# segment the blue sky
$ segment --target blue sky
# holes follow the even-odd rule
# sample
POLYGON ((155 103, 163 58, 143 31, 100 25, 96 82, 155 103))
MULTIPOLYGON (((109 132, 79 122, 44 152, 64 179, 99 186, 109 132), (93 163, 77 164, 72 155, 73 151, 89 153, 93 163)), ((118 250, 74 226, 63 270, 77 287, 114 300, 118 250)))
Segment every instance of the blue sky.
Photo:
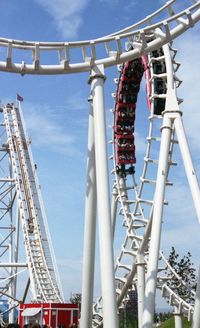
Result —
MULTIPOLYGON (((14 100, 17 92, 25 98, 22 107, 28 129, 28 133, 32 140, 32 148, 34 159, 37 164, 39 177, 49 225, 65 295, 68 300, 71 292, 81 292, 81 271, 83 236, 87 146, 87 131, 88 109, 87 99, 89 92, 89 87, 87 83, 88 73, 83 74, 55 76, 20 76, 15 74, 1 73, 1 82, 0 98, 2 102, 14 100)), ((2 0, 0 5, 1 13, 1 36, 13 39, 47 41, 80 40, 96 38, 116 31, 134 23, 150 13, 161 5, 164 1, 128 0, 56 0, 2 0)), ((171 174, 171 178, 175 183, 175 187, 167 192, 167 197, 170 202, 164 216, 164 232, 161 245, 167 254, 173 244, 181 254, 191 250, 195 264, 199 262, 198 250, 200 245, 199 229, 181 162, 178 150, 175 156, 180 162, 178 168, 174 168, 171 174)), ((199 129, 200 115, 198 98, 200 89, 198 55, 200 51, 199 25, 175 41, 175 46, 179 49, 178 58, 183 64, 177 75, 184 81, 179 91, 180 95, 185 100, 182 106, 186 128, 197 173, 200 177, 200 140, 199 129)), ((140 171, 145 148, 145 134, 148 124, 148 113, 145 101, 144 86, 139 97, 136 137, 137 157, 137 171, 140 171)), ((112 78, 117 77, 118 73, 116 68, 106 70, 107 80, 105 86, 105 94, 108 124, 112 124, 112 117, 109 110, 113 105, 111 94, 116 89, 112 78)), ((96 282, 95 296, 99 294, 99 283, 96 282)), ((190 1, 180 1, 182 7, 191 2, 190 1)))

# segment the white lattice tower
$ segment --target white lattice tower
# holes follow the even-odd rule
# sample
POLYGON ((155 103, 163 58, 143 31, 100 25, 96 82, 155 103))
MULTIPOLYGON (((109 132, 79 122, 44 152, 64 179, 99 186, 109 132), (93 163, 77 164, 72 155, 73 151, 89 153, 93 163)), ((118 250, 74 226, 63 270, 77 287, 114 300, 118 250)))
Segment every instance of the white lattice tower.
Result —
POLYGON ((1 266, 2 274, 1 286, 2 294, 10 298, 10 307, 14 309, 19 303, 25 300, 28 289, 30 284, 31 299, 36 302, 62 302, 63 298, 52 246, 42 201, 35 165, 33 161, 30 146, 30 142, 27 137, 21 111, 18 105, 13 103, 5 106, 1 108, 2 123, 1 128, 1 172, 6 175, 1 179, 1 202, 2 206, 1 211, 1 225, 0 229, 1 233, 1 266), (27 271, 28 268, 27 282, 22 283, 26 276, 23 276, 19 282, 23 286, 21 295, 16 291, 17 285, 17 278, 23 271, 27 271), (22 258, 20 244, 21 237, 23 239, 25 248, 26 258, 25 262, 20 263, 18 259, 22 258))

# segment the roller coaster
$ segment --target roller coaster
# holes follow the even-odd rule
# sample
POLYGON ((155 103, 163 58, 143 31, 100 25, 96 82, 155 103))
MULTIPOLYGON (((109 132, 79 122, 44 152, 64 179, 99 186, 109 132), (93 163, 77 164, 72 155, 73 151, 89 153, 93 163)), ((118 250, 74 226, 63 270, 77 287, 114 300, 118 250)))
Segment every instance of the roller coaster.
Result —
MULTIPOLYGON (((174 184, 169 179, 170 168, 175 164, 173 160, 173 150, 176 143, 180 149, 197 216, 200 222, 200 192, 187 141, 185 134, 179 106, 182 101, 176 94, 181 82, 177 75, 180 63, 175 60, 177 51, 173 46, 173 40, 195 25, 200 19, 200 1, 188 1, 188 7, 176 13, 177 0, 170 0, 155 12, 139 22, 113 34, 93 40, 76 42, 34 42, 0 38, 0 71, 27 74, 44 75, 89 72, 90 95, 88 99, 90 107, 88 131, 88 166, 85 211, 82 295, 82 304, 80 324, 81 328, 97 327, 112 328, 118 327, 118 309, 125 307, 128 300, 129 291, 135 290, 138 298, 138 328, 153 328, 156 289, 160 289, 163 297, 175 308, 175 318, 176 328, 182 327, 181 315, 193 321, 193 328, 200 328, 200 277, 198 277, 196 295, 181 279, 160 250, 163 209, 166 204, 165 191, 168 186, 174 184), (135 141, 135 113, 138 95, 143 74, 146 80, 147 104, 149 112, 149 129, 143 167, 139 183, 135 181, 135 165, 137 158, 137 145, 135 141), (115 80, 116 90, 114 94, 112 152, 114 181, 112 194, 110 198, 104 94, 105 68, 118 65, 119 75, 115 80), (98 215, 102 296, 93 303, 96 217, 98 209, 98 215), (119 215, 122 219, 122 229, 124 236, 120 251, 114 264, 113 240, 115 236, 116 219, 119 215), (172 280, 178 280, 194 298, 195 302, 188 302, 169 286, 172 280), (52 64, 45 64, 41 59, 44 52, 52 58, 52 64), (15 51, 22 60, 15 62, 15 51), (158 158, 155 158, 155 148, 159 149, 158 158), (31 55, 27 64, 27 54, 31 55)), ((1 239, 0 248, 1 284, 0 293, 9 299, 10 320, 12 320, 13 310, 18 304, 25 301, 29 289, 33 302, 63 303, 64 299, 41 195, 40 188, 22 113, 20 103, 10 103, 1 107, 1 161, 2 175, 0 179, 1 187, 1 239), (29 276, 22 297, 17 296, 17 279, 28 269, 29 276), (20 233, 23 239, 26 262, 19 262, 20 242, 20 233)))

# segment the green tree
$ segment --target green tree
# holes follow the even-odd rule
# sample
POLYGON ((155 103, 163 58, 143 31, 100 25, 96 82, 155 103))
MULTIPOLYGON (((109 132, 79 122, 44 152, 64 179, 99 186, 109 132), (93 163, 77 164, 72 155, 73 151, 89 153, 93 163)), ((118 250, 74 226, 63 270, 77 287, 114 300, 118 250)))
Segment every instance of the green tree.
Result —
POLYGON ((81 303, 82 297, 81 293, 73 293, 75 294, 71 294, 70 302, 73 304, 78 304, 79 310, 79 314, 81 310, 81 303))
MULTIPOLYGON (((172 249, 169 255, 168 261, 171 266, 176 272, 181 279, 181 280, 176 277, 175 277, 171 280, 168 281, 168 286, 172 288, 175 293, 176 293, 187 302, 192 303, 194 300, 194 296, 192 292, 193 291, 195 291, 196 287, 196 282, 195 267, 194 269, 193 264, 191 261, 191 253, 189 252, 185 255, 182 257, 177 253, 174 247, 172 247, 172 249)), ((169 269, 168 268, 167 274, 171 277, 171 273, 169 269)))

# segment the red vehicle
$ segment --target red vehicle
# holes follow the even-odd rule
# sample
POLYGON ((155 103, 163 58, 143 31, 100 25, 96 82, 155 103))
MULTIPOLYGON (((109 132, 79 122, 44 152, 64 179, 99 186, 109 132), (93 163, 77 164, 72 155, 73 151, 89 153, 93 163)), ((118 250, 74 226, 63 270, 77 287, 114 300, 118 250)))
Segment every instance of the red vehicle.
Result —
POLYGON ((132 174, 134 170, 131 166, 136 163, 135 153, 134 134, 134 129, 135 113, 137 98, 144 69, 147 69, 144 64, 145 57, 143 60, 140 58, 124 63, 122 67, 118 85, 116 97, 115 112, 115 128, 114 126, 115 136, 116 164, 118 169, 118 173, 127 174, 132 174), (130 166, 126 167, 127 163, 130 166))
POLYGON ((67 303, 30 303, 28 304, 20 304, 19 313, 19 324, 21 328, 25 325, 35 324, 39 324, 41 327, 46 326, 53 328, 69 328, 73 324, 78 325, 79 309, 77 304, 67 303))

